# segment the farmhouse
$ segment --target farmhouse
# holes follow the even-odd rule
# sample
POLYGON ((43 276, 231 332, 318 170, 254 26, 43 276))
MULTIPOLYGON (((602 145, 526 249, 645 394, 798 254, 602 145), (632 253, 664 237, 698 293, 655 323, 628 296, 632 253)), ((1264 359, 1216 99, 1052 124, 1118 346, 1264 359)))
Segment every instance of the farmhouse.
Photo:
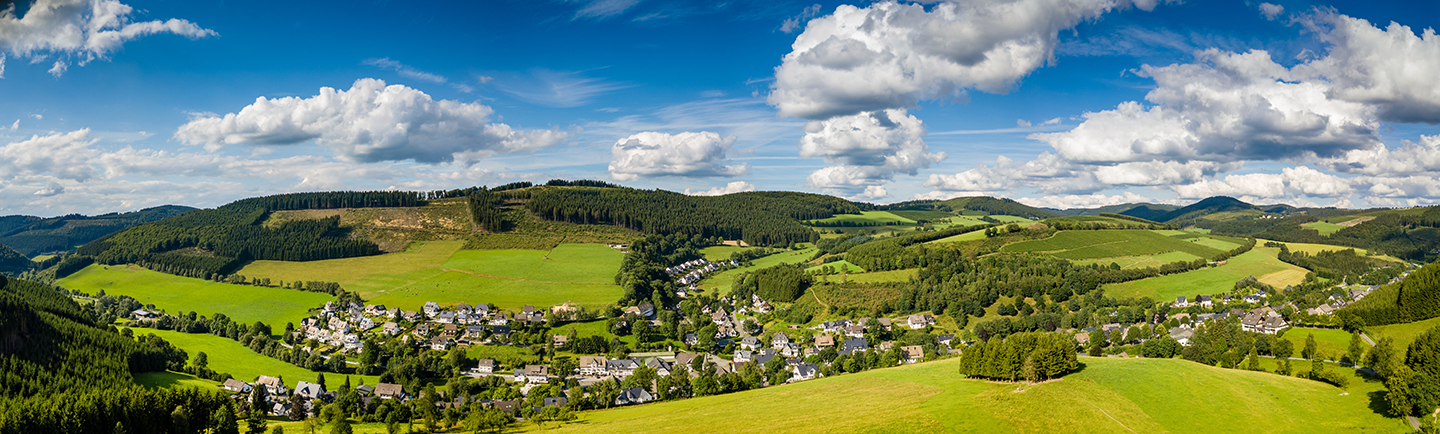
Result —
POLYGON ((408 396, 401 385, 389 383, 379 383, 375 385, 375 396, 382 399, 398 399, 403 400, 408 396))
POLYGON ((267 389, 267 393, 272 396, 282 396, 288 394, 288 390, 281 379, 277 377, 265 376, 258 376, 258 378, 254 384, 259 387, 264 387, 267 389))
POLYGON ((580 375, 597 376, 604 376, 607 372, 607 359, 603 357, 589 356, 583 356, 578 359, 577 371, 580 375))
POLYGON ((809 363, 801 363, 794 366, 793 371, 793 375, 790 381, 801 381, 810 380, 816 378, 818 374, 818 368, 816 365, 809 363))
POLYGON ((319 399, 325 392, 325 387, 318 384, 301 381, 299 381, 293 395, 304 397, 310 399, 319 399))
POLYGON ((913 314, 908 319, 908 324, 911 329, 921 329, 927 326, 934 324, 934 317, 928 314, 913 314))
POLYGON ((905 346, 900 348, 905 358, 905 363, 916 363, 924 360, 924 349, 920 346, 905 346))
POLYGON ((222 386, 223 389, 232 392, 246 394, 250 393, 252 389, 251 385, 242 381, 231 378, 225 381, 222 386))
POLYGON ((473 370, 474 373, 481 374, 489 374, 493 373, 496 366, 496 362, 492 359, 477 359, 477 366, 473 370))
POLYGON ((653 396, 644 388, 640 387, 631 388, 622 390, 616 401, 615 405, 622 405, 641 404, 653 400, 653 396))

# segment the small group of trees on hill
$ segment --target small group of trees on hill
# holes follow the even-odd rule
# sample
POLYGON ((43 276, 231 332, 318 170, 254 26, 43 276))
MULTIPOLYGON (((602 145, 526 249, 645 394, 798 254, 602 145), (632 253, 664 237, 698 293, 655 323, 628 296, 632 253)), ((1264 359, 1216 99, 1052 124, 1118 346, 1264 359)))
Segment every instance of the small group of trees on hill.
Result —
POLYGON ((788 303, 795 301, 813 282, 811 275, 805 272, 805 263, 791 265, 782 264, 757 270, 752 272, 747 272, 735 277, 731 292, 740 300, 748 300, 752 294, 758 295, 764 300, 788 303))
POLYGON ((1035 382, 1059 377, 1079 369, 1080 365, 1077 358, 1077 344, 1071 337, 1062 333, 1018 333, 999 338, 992 338, 967 347, 961 357, 959 372, 964 376, 1009 381, 1021 380, 1035 382))
POLYGON ((711 197, 691 196, 660 190, 641 190, 625 188, 536 189, 524 207, 544 219, 586 224, 613 224, 651 234, 697 234, 701 236, 745 240, 749 245, 766 246, 780 246, 813 241, 819 238, 816 232, 798 221, 805 219, 824 219, 840 213, 859 213, 858 207, 845 200, 823 195, 786 192, 750 192, 711 197))
POLYGON ((1385 385, 1386 389, 1385 398, 1392 413, 1397 416, 1429 416, 1440 407, 1440 327, 1434 327, 1420 334, 1407 348, 1402 360, 1388 344, 1384 352, 1378 344, 1367 358, 1377 372, 1386 377, 1385 385))

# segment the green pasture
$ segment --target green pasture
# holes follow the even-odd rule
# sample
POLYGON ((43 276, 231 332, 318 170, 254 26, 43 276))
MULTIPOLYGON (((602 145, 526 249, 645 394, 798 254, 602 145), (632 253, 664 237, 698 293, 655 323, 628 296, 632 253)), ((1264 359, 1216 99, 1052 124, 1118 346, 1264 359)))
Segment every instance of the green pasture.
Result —
POLYGON ((1180 273, 1103 286, 1106 294, 1118 298, 1146 296, 1156 300, 1172 300, 1179 296, 1193 297, 1197 295, 1209 295, 1232 291, 1236 281, 1249 276, 1254 276, 1267 283, 1293 280, 1294 274, 1298 274, 1302 279, 1307 270, 1276 260, 1277 248, 1268 248, 1258 245, 1250 251, 1229 259, 1226 265, 1211 267, 1180 273), (1266 279, 1266 275, 1274 275, 1282 280, 1266 279))
POLYGON ((220 383, 179 372, 166 371, 162 372, 147 372, 134 374, 134 382, 138 385, 150 388, 167 388, 171 389, 183 387, 194 387, 210 389, 216 388, 220 383))
POLYGON ((1176 251, 1188 253, 1196 256, 1208 258, 1222 254, 1220 250, 1193 242, 1159 234, 1146 230, 1084 230, 1080 231, 1060 231, 1050 238, 1013 243, 1003 247, 1003 251, 1046 253, 1065 259, 1091 259, 1129 256, 1154 255, 1176 251))
POLYGON ((722 245, 720 246, 715 246, 707 247, 701 250, 701 254, 708 260, 713 262, 730 259, 732 253, 750 249, 751 247, 732 246, 726 245, 722 245))
POLYGON ((1376 341, 1384 337, 1389 337, 1393 339, 1397 349, 1403 352, 1420 334, 1432 328, 1440 327, 1440 317, 1415 322, 1378 326, 1371 326, 1366 329, 1367 336, 1376 341))
MULTIPOLYGON (((314 382, 318 378, 317 372, 308 370, 256 353, 233 340, 208 334, 190 334, 171 331, 137 328, 131 330, 137 335, 154 334, 187 352, 192 360, 198 352, 206 352, 208 360, 208 367, 217 373, 228 373, 234 378, 253 383, 260 375, 281 376, 287 385, 292 388, 300 381, 314 382)), ((371 376, 349 375, 353 385, 378 383, 379 376, 371 376)), ((344 383, 346 375, 325 372, 327 386, 335 387, 344 383)))
POLYGON ((54 257, 56 255, 38 255, 32 258, 31 257, 31 261, 36 262, 42 262, 49 259, 54 257))
POLYGON ((900 282, 907 282, 918 274, 918 269, 903 269, 901 270, 880 271, 859 273, 853 273, 846 275, 825 275, 815 276, 818 281, 833 283, 844 282, 869 283, 900 282))
POLYGON ((861 214, 838 214, 826 219, 812 220, 818 224, 837 223, 843 222, 854 223, 869 223, 878 224, 897 223, 909 225, 915 223, 915 220, 897 215, 888 211, 862 211, 861 214))
POLYGON ((728 292, 732 286, 734 277, 744 273, 781 264, 794 264, 808 261, 816 252, 815 247, 809 246, 800 250, 784 251, 753 260, 751 266, 739 267, 710 275, 699 283, 699 287, 706 291, 714 291, 711 295, 728 292))
POLYGON ((437 275, 446 262, 461 248, 465 241, 431 241, 411 243, 404 251, 374 256, 300 262, 274 261, 254 261, 235 273, 248 277, 269 278, 288 282, 299 281, 324 281, 340 283, 346 290, 358 292, 365 298, 378 291, 437 275))
POLYGON ((278 331, 288 322, 296 322, 307 316, 310 309, 319 308, 333 298, 328 294, 288 289, 219 283, 156 272, 133 265, 109 266, 94 264, 65 278, 56 281, 56 285, 69 289, 95 294, 101 290, 110 295, 128 295, 143 304, 151 304, 172 314, 194 311, 208 317, 220 312, 236 321, 246 323, 262 321, 278 331))
POLYGON ((1182 360, 1081 358, 1086 368, 1062 379, 1041 384, 1009 384, 965 379, 956 374, 958 358, 883 369, 737 393, 582 413, 580 420, 546 431, 612 433, 679 431, 688 432, 772 432, 801 433, 858 432, 1114 433, 1159 432, 1194 433, 1229 432, 1304 433, 1323 432, 1409 432, 1407 424, 1371 407, 1371 383, 1353 384, 1347 391, 1319 382, 1261 372, 1221 369, 1182 360), (716 424, 717 419, 758 421, 752 425, 716 424))
POLYGON ((927 210, 899 210, 897 211, 888 211, 892 214, 901 218, 908 219, 913 221, 918 220, 931 220, 946 219, 956 216, 950 212, 927 210))
POLYGON ((805 269, 806 272, 814 272, 823 270, 828 267, 831 269, 838 271, 847 270, 851 273, 863 273, 865 270, 857 265, 850 263, 845 260, 842 260, 814 266, 805 269))
POLYGON ((428 300, 444 305, 487 303, 505 309, 515 309, 525 305, 533 305, 541 308, 569 302, 584 306, 601 306, 615 303, 622 295, 621 289, 615 284, 601 284, 541 282, 480 276, 456 271, 447 271, 434 276, 388 290, 381 290, 369 300, 374 303, 409 310, 419 310, 428 300))
POLYGON ((1292 342, 1294 350, 1292 357, 1301 357, 1301 351, 1305 346, 1307 336, 1313 335, 1317 343, 1317 348, 1323 359, 1332 360, 1339 360, 1348 350, 1351 334, 1343 330, 1335 329, 1328 329, 1295 327, 1286 331, 1282 338, 1292 342))
MULTIPOLYGON (((1369 252, 1365 249, 1333 245, 1302 243, 1284 243, 1291 252, 1303 252, 1313 255, 1323 251, 1339 251, 1349 249, 1354 249, 1357 255, 1364 256, 1369 252)), ((1404 262, 1403 260, 1387 255, 1381 255, 1372 256, 1378 259, 1394 262, 1404 262)), ((1268 240, 1257 240, 1258 243, 1263 245, 1268 240)))
POLYGON ((972 231, 949 237, 937 240, 927 242, 927 244, 936 244, 963 241, 971 241, 985 239, 986 237, 984 230, 975 230, 972 231))
POLYGON ((463 250, 455 253, 443 266, 446 270, 454 270, 504 278, 539 282, 590 283, 612 284, 624 254, 605 245, 595 244, 561 244, 549 252, 532 250, 463 250))
POLYGON ((1322 236, 1328 236, 1341 229, 1346 227, 1338 224, 1337 224, 1320 221, 1317 222, 1305 223, 1300 226, 1304 228, 1316 230, 1322 236))
POLYGON ((1122 269, 1139 268, 1158 267, 1165 264, 1176 262, 1188 262, 1203 258, 1186 252, 1175 251, 1156 255, 1144 255, 1078 260, 1072 261, 1078 265, 1083 265, 1098 264, 1107 266, 1113 263, 1119 265, 1122 269))

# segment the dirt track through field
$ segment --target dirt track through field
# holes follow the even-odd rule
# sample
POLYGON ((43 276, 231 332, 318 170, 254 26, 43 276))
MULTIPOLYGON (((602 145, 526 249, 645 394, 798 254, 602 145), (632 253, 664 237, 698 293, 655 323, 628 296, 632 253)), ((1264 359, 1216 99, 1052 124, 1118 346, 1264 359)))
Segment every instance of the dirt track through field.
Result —
POLYGON ((480 277, 522 282, 548 284, 571 285, 612 285, 608 283, 582 282, 565 282, 543 281, 525 279, 510 277, 499 276, 458 269, 448 268, 442 268, 442 271, 449 272, 456 272, 470 275, 480 277))

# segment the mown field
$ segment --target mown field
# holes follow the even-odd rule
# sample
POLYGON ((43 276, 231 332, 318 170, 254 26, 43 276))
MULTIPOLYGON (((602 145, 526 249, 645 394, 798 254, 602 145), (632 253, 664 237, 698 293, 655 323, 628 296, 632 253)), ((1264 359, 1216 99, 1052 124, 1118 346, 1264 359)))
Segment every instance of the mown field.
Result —
POLYGON ((800 250, 790 251, 784 251, 753 260, 751 266, 736 268, 722 272, 709 275, 698 284, 700 288, 715 295, 727 293, 732 286, 734 277, 750 271, 782 264, 794 264, 807 261, 815 254, 816 250, 813 246, 808 246, 800 250))
MULTIPOLYGON (((1339 251, 1349 249, 1355 250, 1356 254, 1363 256, 1369 252, 1365 249, 1348 247, 1322 244, 1296 243, 1284 243, 1291 252, 1304 252, 1313 255, 1323 251, 1339 251)), ((1379 259, 1394 262, 1404 262, 1403 260, 1387 255, 1382 255, 1373 256, 1379 259)), ((1258 242, 1262 245, 1269 240, 1259 240, 1258 242)))
POLYGON ((1382 326, 1372 326, 1367 328, 1367 335, 1377 341, 1383 337, 1390 337, 1395 341, 1396 347, 1402 351, 1422 333, 1432 328, 1440 327, 1440 317, 1420 321, 1408 323, 1386 325, 1382 326))
POLYGON ((1338 224, 1331 223, 1321 221, 1305 223, 1300 226, 1307 229, 1315 229, 1322 236, 1327 236, 1345 227, 1338 224))
POLYGON ((1023 252, 1046 253, 1065 259, 1089 259, 1149 255, 1155 255, 1178 251, 1205 258, 1215 257, 1223 252, 1215 247, 1230 246, 1222 250, 1228 250, 1238 246, 1219 240, 1197 235, 1193 241, 1172 236, 1167 236, 1147 230, 1087 230, 1083 231, 1061 231, 1046 239, 1027 241, 1005 245, 1002 250, 1010 252, 1023 252))
POLYGON ((829 218, 816 220, 811 221, 818 225, 842 223, 885 224, 889 223, 914 224, 915 220, 897 215, 887 211, 862 211, 861 214, 839 214, 829 218))
POLYGON ((713 246, 702 249, 701 254, 708 260, 713 262, 730 259, 732 253, 750 249, 749 247, 723 245, 721 246, 713 246))
POLYGON ((414 243, 404 251, 377 256, 305 262, 257 261, 237 272, 248 277, 267 277, 286 281, 303 280, 333 281, 371 301, 408 310, 417 310, 428 300, 443 304, 461 304, 489 303, 504 308, 514 308, 529 304, 542 307, 568 302, 584 305, 600 305, 612 303, 620 297, 620 289, 612 283, 624 254, 603 244, 561 244, 550 250, 460 250, 463 241, 431 241, 414 243))
POLYGON ((134 265, 106 266, 95 264, 56 282, 57 286, 93 294, 103 290, 106 294, 131 296, 143 304, 151 304, 172 314, 194 311, 208 317, 220 312, 239 322, 263 321, 279 332, 287 322, 297 322, 307 316, 310 309, 319 308, 334 298, 327 294, 287 289, 218 283, 206 280, 182 277, 151 271, 134 265))
POLYGON ((1301 357, 1300 352, 1305 346, 1307 336, 1313 335, 1317 343, 1317 350, 1324 355, 1323 359, 1334 360, 1339 360, 1341 356, 1347 353, 1351 337, 1350 333, 1343 330, 1295 327, 1287 330, 1282 338, 1293 343, 1295 352, 1293 357, 1301 357))
POLYGON ((214 388, 220 385, 220 383, 180 372, 167 371, 163 372, 150 372, 134 374, 134 382, 141 386, 152 388, 172 388, 187 387, 214 388))
POLYGON ((806 433, 853 432, 1121 433, 1175 432, 1180 433, 1238 432, 1281 433, 1350 432, 1409 432, 1403 421, 1386 417, 1371 406, 1371 383, 1360 383, 1347 390, 1312 381, 1266 373, 1215 368, 1181 360, 1083 358, 1086 368, 1059 381, 1023 386, 963 379, 956 374, 958 359, 878 370, 732 394, 584 413, 579 421, 545 431, 619 433, 644 432, 767 432, 806 433), (746 420, 754 423, 714 423, 727 420, 746 420))
POLYGON ((927 242, 927 244, 935 244, 962 241, 969 241, 978 240, 986 238, 985 231, 983 230, 975 230, 969 232, 937 240, 927 242))
POLYGON ((1186 252, 1177 251, 1156 255, 1129 256, 1078 260, 1072 261, 1079 265, 1084 265, 1097 264, 1104 265, 1117 264, 1123 269, 1157 267, 1168 263, 1179 262, 1188 262, 1203 258, 1186 252))
MULTIPOLYGON (((318 377, 318 373, 258 354, 237 342, 229 339, 207 334, 191 334, 160 330, 136 328, 132 331, 138 335, 155 334, 176 346, 185 350, 192 360, 199 351, 207 354, 209 368, 219 373, 228 373, 234 378, 252 382, 260 375, 281 376, 287 385, 293 388, 298 381, 314 382, 318 377)), ((349 375, 352 385, 367 384, 377 384, 379 377, 373 376, 349 375)), ((326 385, 336 386, 344 383, 346 375, 325 373, 326 385)), ((167 381, 163 379, 152 379, 152 381, 167 381)))
POLYGON ((1173 300, 1178 296, 1190 297, 1228 292, 1234 289, 1234 282, 1249 276, 1256 276, 1261 282, 1282 288, 1286 286, 1300 283, 1308 270, 1276 260, 1279 249, 1257 245, 1250 251, 1229 259, 1227 265, 1115 284, 1110 284, 1103 287, 1108 295, 1120 298, 1145 296, 1160 301, 1173 300))

